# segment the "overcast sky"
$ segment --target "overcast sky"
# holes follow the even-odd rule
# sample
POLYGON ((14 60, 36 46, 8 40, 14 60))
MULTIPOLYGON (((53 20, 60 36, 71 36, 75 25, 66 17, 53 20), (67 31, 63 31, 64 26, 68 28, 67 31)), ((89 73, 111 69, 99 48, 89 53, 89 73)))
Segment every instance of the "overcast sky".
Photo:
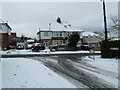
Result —
MULTIPOLYGON (((16 31, 17 35, 20 36, 23 34, 24 35, 30 37, 36 37, 36 34, 39 28, 43 29, 47 29, 49 23, 55 23, 56 18, 60 16, 63 21, 66 21, 71 24, 82 30, 87 31, 103 31, 103 20, 102 3, 100 2, 61 2, 22 2, 5 2, 3 3, 2 4, 2 18, 0 14, 0 16, 2 19, 6 21, 7 20, 9 21, 9 25, 12 27, 13 31, 16 31)), ((107 20, 110 27, 111 23, 110 17, 114 16, 118 16, 118 3, 116 2, 108 2, 106 3, 107 13, 107 20)), ((57 25, 51 24, 51 28, 53 27, 57 29, 57 25), (53 25, 55 26, 52 26, 53 25)))

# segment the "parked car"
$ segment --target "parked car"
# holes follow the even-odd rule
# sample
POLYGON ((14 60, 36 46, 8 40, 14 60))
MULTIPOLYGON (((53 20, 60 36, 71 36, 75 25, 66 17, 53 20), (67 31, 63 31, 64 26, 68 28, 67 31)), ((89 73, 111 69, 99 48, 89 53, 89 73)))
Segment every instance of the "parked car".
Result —
POLYGON ((31 47, 31 48, 33 52, 37 52, 41 50, 44 50, 46 48, 40 43, 33 43, 31 47))
POLYGON ((79 49, 82 50, 89 51, 93 48, 88 46, 89 45, 81 45, 79 49))
POLYGON ((7 47, 7 50, 14 49, 16 49, 16 47, 12 45, 11 45, 7 47))
POLYGON ((24 46, 22 45, 18 45, 17 48, 19 50, 24 49, 24 46))

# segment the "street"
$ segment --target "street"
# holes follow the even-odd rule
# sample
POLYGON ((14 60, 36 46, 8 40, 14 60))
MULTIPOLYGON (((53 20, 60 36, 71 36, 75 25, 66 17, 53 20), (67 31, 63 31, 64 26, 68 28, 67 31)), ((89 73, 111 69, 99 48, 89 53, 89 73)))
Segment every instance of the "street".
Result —
POLYGON ((35 60, 41 61, 43 64, 51 69, 55 72, 62 76, 63 77, 64 77, 68 80, 74 84, 79 88, 82 88, 78 86, 81 86, 82 84, 83 88, 89 88, 93 90, 97 88, 105 88, 109 90, 114 90, 111 88, 116 88, 110 83, 109 83, 102 79, 98 78, 96 74, 107 76, 110 77, 117 77, 117 74, 114 73, 104 69, 93 66, 87 63, 86 62, 83 58, 85 56, 77 55, 55 55, 57 56, 41 57, 29 57, 35 60), (95 74, 93 74, 94 72, 95 74))

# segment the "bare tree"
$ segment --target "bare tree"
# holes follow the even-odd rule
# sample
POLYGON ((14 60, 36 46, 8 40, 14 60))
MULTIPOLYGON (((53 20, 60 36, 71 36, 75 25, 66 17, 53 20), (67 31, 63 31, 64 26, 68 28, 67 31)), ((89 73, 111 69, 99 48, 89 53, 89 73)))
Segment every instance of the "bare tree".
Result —
POLYGON ((118 35, 118 40, 120 40, 120 20, 116 17, 112 17, 111 19, 113 23, 113 25, 109 28, 112 30, 116 31, 118 35))

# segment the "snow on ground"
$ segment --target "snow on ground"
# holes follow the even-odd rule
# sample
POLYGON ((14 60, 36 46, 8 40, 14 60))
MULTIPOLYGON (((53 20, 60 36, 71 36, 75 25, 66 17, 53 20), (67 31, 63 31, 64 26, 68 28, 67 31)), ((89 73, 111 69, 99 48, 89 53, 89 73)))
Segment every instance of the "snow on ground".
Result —
POLYGON ((2 68, 1 57, 0 60, 0 90, 2 89, 2 68))
POLYGON ((105 69, 109 71, 111 71, 118 74, 118 60, 120 59, 111 58, 113 59, 107 58, 101 58, 101 56, 99 55, 94 57, 96 58, 94 60, 90 58, 88 57, 90 56, 87 56, 84 58, 87 62, 88 63, 92 65, 93 66, 94 66, 105 69))
MULTIPOLYGON (((41 52, 33 52, 30 50, 12 50, 4 51, 0 51, 0 54, 65 54, 78 53, 89 53, 89 51, 58 51, 52 52, 48 49, 44 50, 39 51, 41 52)), ((95 53, 100 53, 100 51, 95 51, 95 53)))
POLYGON ((95 75, 99 78, 106 81, 107 82, 111 83, 114 87, 118 88, 118 60, 120 59, 112 59, 114 58, 110 59, 106 58, 108 59, 101 58, 100 56, 95 56, 95 60, 92 59, 87 56, 84 58, 82 58, 86 61, 85 62, 97 68, 99 68, 99 70, 102 69, 100 72, 102 73, 91 72, 90 70, 83 70, 90 73, 91 73, 95 75), (104 74, 102 74, 103 71, 104 74))
POLYGON ((33 59, 19 58, 2 58, 2 64, 3 68, 2 66, 3 71, 2 73, 3 77, 1 78, 3 78, 2 85, 3 88, 75 88, 77 87, 73 85, 62 77, 56 74, 52 71, 46 67, 40 62, 32 60, 33 59))

